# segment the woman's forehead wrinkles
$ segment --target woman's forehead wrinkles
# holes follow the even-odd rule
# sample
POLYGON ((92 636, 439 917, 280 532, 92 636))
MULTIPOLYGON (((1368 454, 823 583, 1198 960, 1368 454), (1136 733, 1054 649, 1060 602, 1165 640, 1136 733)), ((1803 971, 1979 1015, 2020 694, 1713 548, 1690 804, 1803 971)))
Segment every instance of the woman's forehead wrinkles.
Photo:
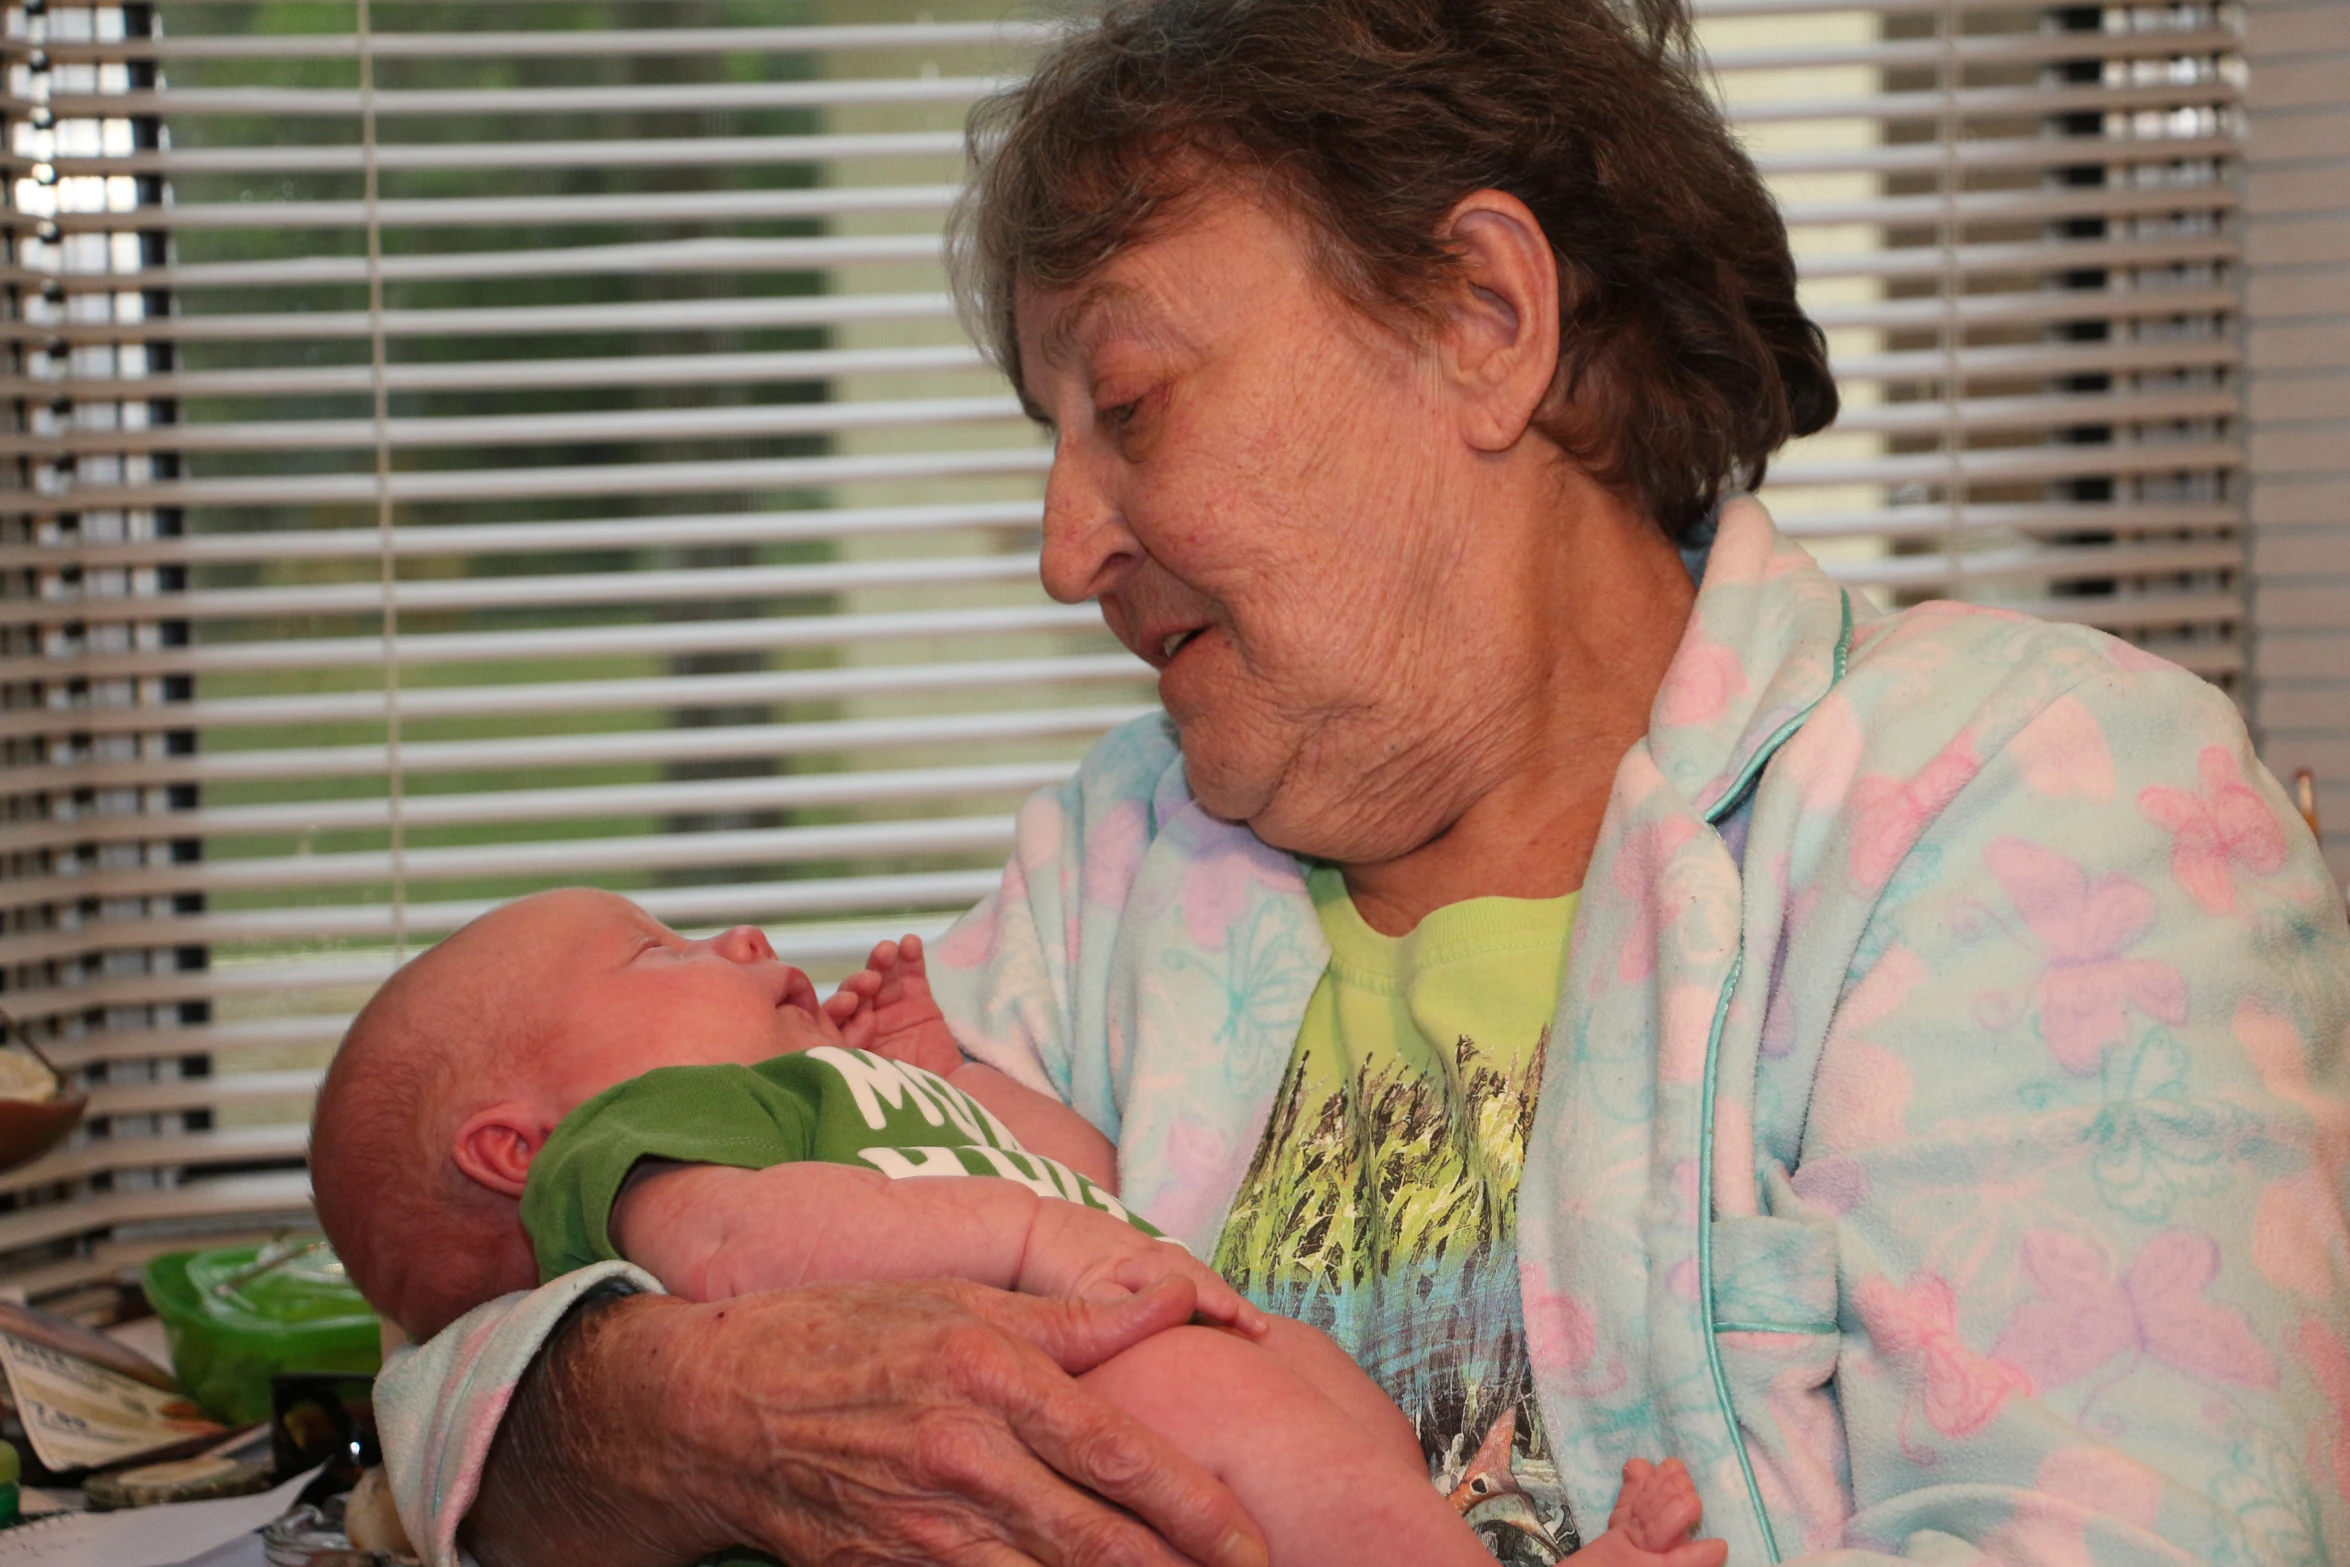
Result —
POLYGON ((1103 279, 1088 285, 1073 303, 1046 328, 1040 343, 1040 354, 1047 364, 1065 370, 1089 338, 1111 328, 1134 325, 1148 310, 1144 292, 1123 280, 1103 279))

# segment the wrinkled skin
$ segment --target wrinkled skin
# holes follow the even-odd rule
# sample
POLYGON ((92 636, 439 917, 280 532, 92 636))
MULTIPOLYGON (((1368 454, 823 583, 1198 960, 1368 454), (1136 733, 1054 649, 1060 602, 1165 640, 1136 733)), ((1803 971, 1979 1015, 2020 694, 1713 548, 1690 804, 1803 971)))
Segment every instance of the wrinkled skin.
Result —
POLYGON ((1374 321, 1323 283, 1297 222, 1246 187, 1196 196, 1177 226, 1115 255, 1076 286, 1018 293, 1023 394, 1057 439, 1045 503, 1042 578, 1056 599, 1097 601, 1112 633, 1161 672, 1160 698, 1179 729, 1189 787, 1205 807, 1279 848, 1342 865, 1355 905, 1376 928, 1399 935, 1429 910, 1471 896, 1553 897, 1579 886, 1617 762, 1640 736, 1694 598, 1688 574, 1660 529, 1569 462, 1531 423, 1556 392, 1558 284, 1549 245, 1524 205, 1494 190, 1464 197, 1451 218, 1464 272, 1434 325, 1374 321))
POLYGON ((1191 1289, 1176 1280, 1105 1305, 1040 1300, 959 1283, 820 1286, 706 1304, 639 1295, 592 1303, 575 1313, 521 1386, 492 1454, 465 1541, 486 1567, 544 1563, 674 1567, 729 1544, 755 1544, 800 1567, 932 1563, 964 1567, 1265 1567, 1263 1540, 1228 1491, 1159 1438, 1070 1379, 1131 1345, 1190 1317, 1191 1289), (766 1374, 785 1356, 796 1371, 788 1380, 766 1374))

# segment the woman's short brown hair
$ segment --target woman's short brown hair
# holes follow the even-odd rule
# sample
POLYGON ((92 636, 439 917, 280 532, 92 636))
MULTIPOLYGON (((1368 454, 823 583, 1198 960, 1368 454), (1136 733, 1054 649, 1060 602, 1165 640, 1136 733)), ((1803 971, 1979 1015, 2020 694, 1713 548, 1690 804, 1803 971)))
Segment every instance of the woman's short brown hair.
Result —
POLYGON ((1563 330, 1557 387, 1537 426, 1586 469, 1683 541, 1701 529, 1725 485, 1752 488, 1783 441, 1825 427, 1838 408, 1821 332, 1797 307, 1795 270, 1778 210, 1702 87, 1694 42, 1680 0, 1648 0, 1629 18, 1602 0, 1121 0, 1055 49, 1026 83, 979 107, 970 126, 975 175, 953 226, 956 281, 967 317, 1018 384, 1014 285, 1070 286, 1158 224, 1180 220, 1183 199, 1223 169, 1255 178, 1306 221, 1326 282, 1373 317, 1404 327, 1429 318, 1458 265, 1442 224, 1462 196, 1489 187, 1524 200, 1558 256, 1563 330))

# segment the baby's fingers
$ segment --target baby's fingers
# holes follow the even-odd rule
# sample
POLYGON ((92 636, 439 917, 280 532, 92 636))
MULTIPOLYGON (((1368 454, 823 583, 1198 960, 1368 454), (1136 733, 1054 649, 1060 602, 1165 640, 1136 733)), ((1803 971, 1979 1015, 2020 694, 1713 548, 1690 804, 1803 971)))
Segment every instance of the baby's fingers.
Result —
POLYGON ((1684 1464, 1677 1457, 1652 1467, 1637 1459, 1626 1465, 1619 1507, 1611 1518, 1611 1527, 1620 1528, 1640 1549, 1661 1552, 1677 1546, 1694 1535, 1702 1517, 1702 1504, 1684 1464))
POLYGON ((1703 1539, 1684 1543, 1663 1551, 1661 1567, 1723 1567, 1728 1555, 1727 1542, 1719 1539, 1703 1539))
POLYGON ((1635 1502, 1650 1481, 1656 1467, 1647 1460, 1635 1457, 1626 1462, 1621 1473, 1621 1481, 1617 1501, 1609 1516, 1608 1528, 1621 1531, 1633 1522, 1635 1502))
POLYGON ((1196 1293, 1195 1314, 1211 1322, 1232 1328, 1252 1338, 1262 1338, 1270 1332, 1270 1322, 1265 1313, 1244 1298, 1222 1277, 1184 1252, 1179 1259, 1179 1271, 1193 1280, 1196 1293))

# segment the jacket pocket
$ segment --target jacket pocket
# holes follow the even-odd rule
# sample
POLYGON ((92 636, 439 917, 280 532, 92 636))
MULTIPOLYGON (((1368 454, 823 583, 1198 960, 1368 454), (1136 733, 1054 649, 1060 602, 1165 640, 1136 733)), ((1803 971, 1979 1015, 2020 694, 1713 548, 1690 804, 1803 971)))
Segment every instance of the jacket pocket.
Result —
POLYGON ((1840 1348, 1837 1245, 1833 1227, 1789 1218, 1733 1217, 1712 1222, 1714 1351, 1779 1553, 1826 1549, 1840 1542, 1851 1505, 1848 1458, 1834 1381, 1840 1348))

